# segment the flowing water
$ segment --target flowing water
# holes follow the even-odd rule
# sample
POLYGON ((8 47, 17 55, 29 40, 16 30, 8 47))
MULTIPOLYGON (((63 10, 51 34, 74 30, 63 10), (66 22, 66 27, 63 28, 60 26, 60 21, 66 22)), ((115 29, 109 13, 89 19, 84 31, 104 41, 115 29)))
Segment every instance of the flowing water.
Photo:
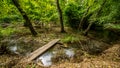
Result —
POLYGON ((52 65, 52 60, 53 54, 49 52, 45 53, 36 60, 39 61, 40 60, 43 64, 43 65, 47 67, 48 66, 52 65))
MULTIPOLYGON (((49 51, 49 50, 43 54, 36 59, 36 62, 40 61, 43 65, 43 66, 47 67, 53 64, 52 59, 54 56, 55 58, 57 54, 58 55, 60 51, 60 50, 53 51, 55 50, 53 50, 49 51)), ((9 50, 13 53, 20 55, 24 55, 25 52, 25 55, 29 55, 30 54, 30 50, 29 52, 30 48, 28 47, 24 47, 27 45, 22 46, 24 45, 19 45, 15 42, 17 41, 11 41, 12 45, 11 43, 11 46, 9 46, 9 50)), ((70 49, 72 48, 68 49, 64 49, 63 48, 62 53, 64 53, 59 55, 64 57, 65 55, 69 58, 71 58, 75 55, 74 50, 75 49, 70 49)), ((63 60, 64 60, 64 59, 63 58, 63 60)))
MULTIPOLYGON (((52 65, 52 58, 59 52, 57 51, 50 51, 52 52, 47 52, 42 55, 36 60, 37 62, 40 61, 42 62, 43 66, 47 67, 51 65, 52 65)), ((68 58, 70 58, 74 56, 75 54, 73 49, 64 49, 63 52, 64 50, 64 54, 68 56, 68 58)))
POLYGON ((65 53, 68 57, 73 57, 74 55, 75 54, 73 49, 67 49, 66 48, 65 53))
POLYGON ((9 49, 14 52, 16 52, 18 48, 17 46, 10 46, 9 49))
MULTIPOLYGON (((39 57, 37 58, 36 62, 40 61, 41 63, 42 61, 43 66, 47 67, 51 65, 52 65, 52 59, 55 55, 59 53, 59 50, 55 51, 48 51, 43 54, 39 57)), ((74 49, 63 49, 63 54, 65 54, 68 58, 72 58, 75 54, 74 49)), ((10 51, 16 54, 20 54, 20 52, 18 50, 22 47, 20 47, 16 45, 12 45, 14 46, 10 46, 9 49, 10 51)), ((30 54, 29 51, 28 53, 30 54)), ((26 52, 26 54, 27 54, 27 53, 26 52)))

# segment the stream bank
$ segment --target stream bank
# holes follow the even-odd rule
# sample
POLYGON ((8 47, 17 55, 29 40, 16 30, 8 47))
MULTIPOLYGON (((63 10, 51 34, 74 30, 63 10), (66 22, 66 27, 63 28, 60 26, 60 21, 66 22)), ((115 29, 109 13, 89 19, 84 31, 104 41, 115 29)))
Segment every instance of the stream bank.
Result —
MULTIPOLYGON (((79 65, 81 65, 85 66, 86 64, 91 65, 90 63, 93 62, 92 66, 99 66, 100 64, 104 66, 103 64, 103 63, 107 63, 107 65, 104 65, 106 66, 112 63, 116 65, 117 66, 119 66, 120 59, 119 58, 120 55, 118 51, 120 49, 119 46, 119 42, 117 48, 115 45, 116 49, 113 48, 111 48, 115 46, 112 44, 108 44, 104 42, 89 38, 90 37, 85 38, 87 37, 80 36, 80 34, 74 33, 72 33, 75 38, 76 36, 81 39, 78 39, 80 40, 70 42, 66 42, 60 41, 61 44, 57 44, 42 55, 40 56, 35 60, 28 64, 19 64, 19 61, 23 58, 28 55, 32 52, 40 47, 41 47, 47 43, 51 40, 58 38, 64 39, 64 38, 72 32, 65 33, 63 34, 58 32, 59 29, 53 29, 56 31, 50 31, 52 32, 45 31, 42 33, 41 33, 36 37, 32 37, 30 34, 26 33, 22 35, 21 33, 17 35, 16 34, 11 36, 12 37, 7 37, 1 40, 0 43, 0 66, 4 68, 27 68, 25 67, 31 68, 29 67, 42 68, 46 67, 51 68, 57 68, 62 66, 62 67, 66 68, 66 66, 72 66, 77 68, 82 67, 79 65), (99 64, 99 63, 96 64, 94 63, 98 61, 102 63, 99 64), (110 54, 109 57, 110 57, 108 60, 108 54, 110 54), (111 58, 115 58, 116 59, 111 60, 111 58), (107 50, 110 49, 111 51, 107 50), (116 53, 115 55, 113 54, 116 53), (25 35, 26 34, 28 35, 25 35)), ((41 30, 39 31, 38 29, 38 32, 41 32, 41 30)), ((115 66, 113 64, 112 68, 115 66)), ((115 68, 117 68, 116 66, 115 68)))

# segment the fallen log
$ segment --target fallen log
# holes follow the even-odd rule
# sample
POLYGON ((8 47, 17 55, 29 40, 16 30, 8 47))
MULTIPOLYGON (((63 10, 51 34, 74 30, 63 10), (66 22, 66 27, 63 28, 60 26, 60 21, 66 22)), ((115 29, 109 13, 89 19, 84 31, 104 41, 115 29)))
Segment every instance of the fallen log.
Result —
POLYGON ((25 63, 23 62, 28 63, 31 61, 35 59, 46 51, 58 42, 60 39, 55 39, 51 41, 47 44, 41 47, 34 51, 28 56, 24 58, 19 62, 21 63, 25 63))

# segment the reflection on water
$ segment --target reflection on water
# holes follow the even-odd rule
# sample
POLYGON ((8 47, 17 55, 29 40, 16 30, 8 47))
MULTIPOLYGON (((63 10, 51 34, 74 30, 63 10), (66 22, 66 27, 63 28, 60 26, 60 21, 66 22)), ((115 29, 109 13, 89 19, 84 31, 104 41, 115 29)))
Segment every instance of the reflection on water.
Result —
POLYGON ((16 54, 19 54, 19 52, 17 52, 18 48, 16 45, 15 46, 11 46, 9 47, 10 51, 16 54))
POLYGON ((68 57, 73 57, 74 55, 75 54, 73 49, 67 49, 66 48, 65 53, 68 57))
MULTIPOLYGON (((47 67, 51 65, 52 65, 52 59, 58 52, 59 54, 59 50, 57 51, 55 51, 47 52, 40 56, 37 60, 37 61, 41 61, 45 67, 47 67)), ((74 54, 75 54, 73 49, 65 49, 63 50, 64 52, 63 53, 65 54, 70 58, 74 56, 74 54)))
POLYGON ((49 52, 45 53, 37 59, 42 61, 40 62, 42 62, 44 66, 48 66, 52 65, 52 60, 51 62, 53 55, 53 54, 49 52))
MULTIPOLYGON (((52 58, 58 54, 59 54, 60 50, 56 50, 58 51, 50 51, 49 53, 49 51, 40 56, 37 60, 37 61, 41 61, 44 66, 47 67, 51 65, 52 65, 52 58)), ((69 58, 73 57, 75 55, 74 50, 75 49, 63 49, 63 54, 66 54, 68 57, 69 58)), ((17 51, 21 48, 16 45, 12 45, 14 46, 10 46, 9 49, 12 51, 10 52, 14 52, 16 54, 21 54, 17 51)), ((28 53, 30 52, 28 51, 27 51, 28 53)), ((61 54, 61 56, 62 56, 62 55, 61 54)))
POLYGON ((18 48, 16 47, 18 46, 10 46, 9 48, 12 52, 16 52, 18 48))

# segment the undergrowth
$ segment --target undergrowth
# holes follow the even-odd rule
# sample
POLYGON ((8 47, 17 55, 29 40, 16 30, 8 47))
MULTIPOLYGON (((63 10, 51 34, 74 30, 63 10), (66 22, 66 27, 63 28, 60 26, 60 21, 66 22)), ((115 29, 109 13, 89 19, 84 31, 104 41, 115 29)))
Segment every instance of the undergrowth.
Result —
POLYGON ((1 28, 0 26, 0 37, 9 36, 13 34, 16 30, 15 28, 1 28))
POLYGON ((62 42, 67 43, 71 43, 79 41, 81 39, 78 37, 76 37, 72 35, 69 35, 62 39, 62 42))

